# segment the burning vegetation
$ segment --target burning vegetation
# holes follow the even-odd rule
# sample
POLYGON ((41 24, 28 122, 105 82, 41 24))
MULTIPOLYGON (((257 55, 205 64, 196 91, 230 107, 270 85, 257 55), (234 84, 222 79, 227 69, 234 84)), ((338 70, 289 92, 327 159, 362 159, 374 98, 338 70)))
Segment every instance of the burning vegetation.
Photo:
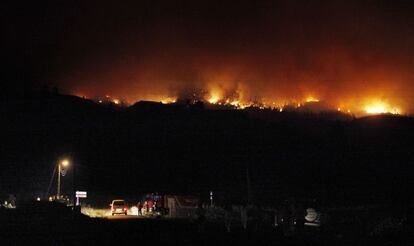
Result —
MULTIPOLYGON (((175 96, 149 96, 136 101, 150 101, 159 102, 163 104, 195 104, 199 102, 204 103, 207 107, 216 109, 221 108, 240 110, 248 108, 265 109, 277 110, 278 112, 297 110, 304 110, 317 113, 320 112, 337 111, 346 114, 351 114, 358 117, 367 115, 386 114, 390 114, 399 115, 404 113, 400 107, 390 103, 386 100, 374 98, 370 98, 359 101, 352 100, 348 103, 341 102, 337 104, 328 102, 323 99, 310 94, 300 99, 276 99, 272 100, 268 99, 252 98, 245 97, 246 94, 239 90, 235 91, 228 91, 218 88, 213 88, 210 90, 198 90, 182 92, 175 96)), ((127 106, 136 102, 128 101, 107 95, 103 98, 94 99, 101 104, 112 104, 120 106, 127 106)))
POLYGON ((71 29, 77 32, 63 32, 57 57, 65 57, 65 62, 57 63, 52 59, 56 72, 48 77, 46 81, 57 81, 59 87, 69 92, 82 91, 91 98, 100 98, 107 94, 113 96, 113 103, 148 101, 167 103, 194 103, 200 101, 209 104, 243 109, 248 107, 273 108, 282 111, 290 109, 308 107, 315 111, 337 111, 358 116, 373 114, 410 114, 414 113, 413 66, 413 54, 412 10, 403 4, 397 4, 394 13, 385 5, 371 3, 335 1, 326 1, 315 3, 307 1, 276 1, 275 6, 233 4, 225 5, 220 1, 216 7, 210 8, 187 5, 176 12, 169 8, 156 7, 156 17, 136 20, 148 13, 144 8, 121 7, 120 11, 114 11, 111 6, 109 13, 123 13, 121 17, 105 18, 101 15, 91 19, 87 18, 71 29), (106 29, 89 28, 88 21, 95 22, 106 29))

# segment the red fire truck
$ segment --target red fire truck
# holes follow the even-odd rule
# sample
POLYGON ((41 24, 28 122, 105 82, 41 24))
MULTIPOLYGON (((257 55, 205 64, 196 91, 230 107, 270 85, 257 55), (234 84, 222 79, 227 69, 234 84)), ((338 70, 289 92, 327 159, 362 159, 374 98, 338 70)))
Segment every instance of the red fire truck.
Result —
POLYGON ((185 218, 194 216, 200 201, 198 197, 194 196, 184 195, 161 195, 152 193, 150 194, 144 195, 140 203, 143 204, 144 211, 146 211, 149 215, 153 215, 166 216, 172 218, 185 218))

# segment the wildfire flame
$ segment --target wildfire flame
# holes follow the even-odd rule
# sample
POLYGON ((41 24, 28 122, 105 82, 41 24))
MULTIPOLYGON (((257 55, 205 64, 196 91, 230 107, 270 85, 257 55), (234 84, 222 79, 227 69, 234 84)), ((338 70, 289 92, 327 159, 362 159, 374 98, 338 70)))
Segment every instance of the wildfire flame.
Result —
POLYGON ((214 104, 218 103, 218 102, 220 99, 218 95, 214 94, 212 94, 210 98, 209 97, 208 102, 212 103, 210 104, 214 104))
POLYGON ((312 102, 319 102, 320 100, 312 96, 310 96, 306 98, 306 102, 309 102, 307 103, 312 102))
POLYGON ((400 114, 400 110, 398 108, 394 107, 392 107, 388 104, 382 101, 376 101, 372 103, 365 106, 365 112, 368 114, 387 114, 385 113, 394 114, 400 114))
MULTIPOLYGON (((204 92, 201 95, 193 94, 196 99, 192 102, 201 101, 214 105, 218 105, 225 106, 236 109, 244 109, 250 107, 261 109, 270 109, 282 112, 289 108, 294 108, 299 109, 303 107, 307 110, 306 106, 311 102, 314 107, 324 103, 324 101, 314 96, 308 96, 301 99, 288 100, 282 99, 278 100, 262 99, 249 99, 243 98, 237 93, 235 94, 227 93, 223 90, 215 88, 208 92, 204 92)), ((356 114, 357 116, 381 114, 401 114, 401 108, 392 104, 388 101, 383 99, 377 99, 369 98, 364 100, 360 100, 360 103, 354 100, 347 103, 342 102, 337 104, 331 104, 330 110, 347 114, 356 114)), ((177 102, 178 98, 174 96, 170 97, 155 96, 146 98, 146 100, 160 102, 164 104, 171 104, 177 102)), ((105 102, 101 99, 95 101, 100 103, 107 102, 111 102, 117 105, 121 104, 121 99, 116 98, 105 94, 105 102)), ((122 100, 123 104, 126 101, 122 100)))
POLYGON ((174 103, 178 100, 177 99, 176 97, 167 97, 169 98, 165 98, 160 100, 161 102, 161 103, 165 104, 169 104, 174 103))

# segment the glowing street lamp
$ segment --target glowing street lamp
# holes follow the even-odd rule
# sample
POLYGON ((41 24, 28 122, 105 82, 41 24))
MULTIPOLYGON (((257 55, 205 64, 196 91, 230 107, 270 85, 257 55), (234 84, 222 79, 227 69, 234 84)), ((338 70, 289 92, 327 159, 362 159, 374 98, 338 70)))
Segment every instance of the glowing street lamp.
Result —
POLYGON ((69 165, 69 161, 65 159, 65 160, 62 161, 61 164, 63 167, 67 167, 69 165))
POLYGON ((58 174, 57 172, 58 176, 57 189, 57 199, 60 200, 60 196, 61 182, 61 175, 62 167, 68 167, 70 163, 69 160, 65 159, 66 160, 62 160, 59 164, 58 162, 58 174))

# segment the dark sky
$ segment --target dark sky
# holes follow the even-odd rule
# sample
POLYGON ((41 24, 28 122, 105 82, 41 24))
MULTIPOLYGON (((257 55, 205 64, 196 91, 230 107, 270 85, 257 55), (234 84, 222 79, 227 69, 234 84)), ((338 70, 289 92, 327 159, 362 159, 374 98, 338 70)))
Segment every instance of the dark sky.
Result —
POLYGON ((203 90, 208 94, 215 91, 221 95, 236 94, 239 100, 264 100, 273 101, 300 100, 309 96, 313 96, 339 106, 355 109, 373 101, 380 101, 405 112, 414 112, 413 64, 414 40, 414 2, 393 0, 345 1, 334 0, 326 1, 241 1, 111 1, 33 1, 29 3, 7 3, 2 6, 1 15, 4 57, 7 61, 5 83, 21 84, 28 83, 56 85, 65 92, 92 97, 112 96, 126 99, 131 102, 143 99, 160 100, 166 97, 175 97, 184 91, 203 90))

